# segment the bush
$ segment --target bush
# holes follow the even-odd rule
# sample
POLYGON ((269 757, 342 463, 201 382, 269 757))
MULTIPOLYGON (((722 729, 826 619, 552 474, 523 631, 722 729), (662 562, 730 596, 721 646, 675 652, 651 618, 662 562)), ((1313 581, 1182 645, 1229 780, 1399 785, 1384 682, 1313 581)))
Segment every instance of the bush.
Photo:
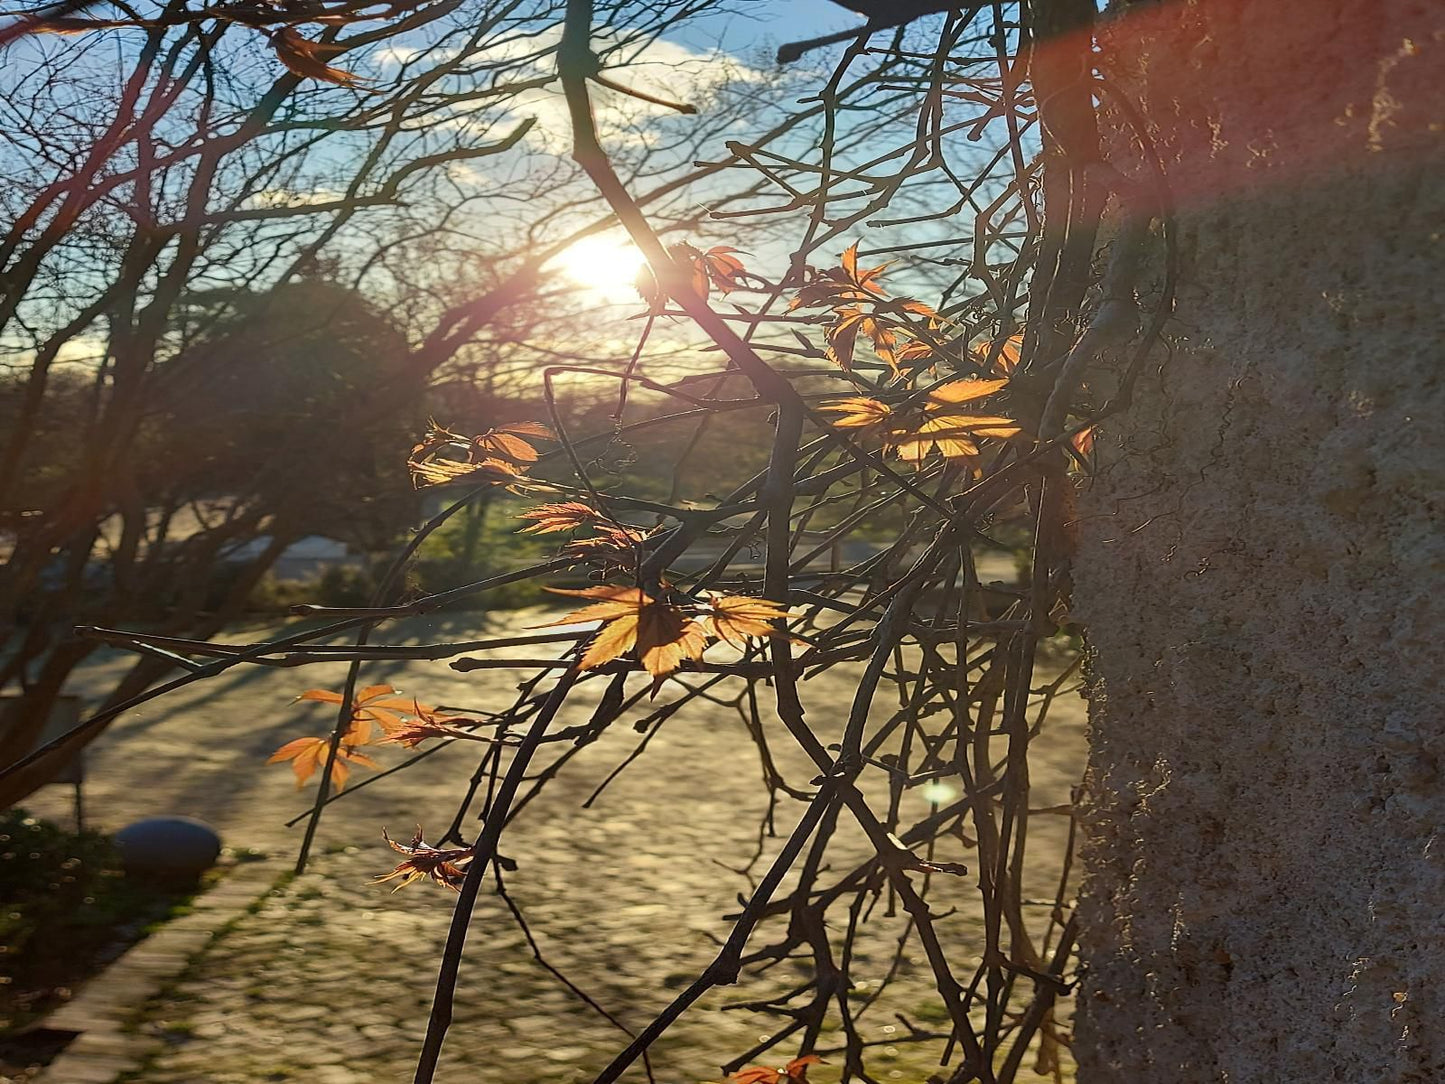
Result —
POLYGON ((138 882, 125 876, 116 846, 109 836, 93 831, 74 832, 14 809, 0 813, 0 977, 0 1033, 7 1032, 49 1010, 68 995, 68 987, 92 974, 145 932, 149 926, 170 917, 195 891, 138 882))

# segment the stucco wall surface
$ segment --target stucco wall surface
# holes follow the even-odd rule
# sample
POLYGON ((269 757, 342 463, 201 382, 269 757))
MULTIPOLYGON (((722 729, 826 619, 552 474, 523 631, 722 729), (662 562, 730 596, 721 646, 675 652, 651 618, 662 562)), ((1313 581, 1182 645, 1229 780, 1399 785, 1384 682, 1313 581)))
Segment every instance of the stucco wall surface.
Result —
MULTIPOLYGON (((1098 473, 1077 506, 1076 605, 1091 644, 1091 758, 1086 789, 1083 978, 1078 999, 1079 1080, 1095 1084, 1445 1082, 1445 618, 1440 500, 1445 490, 1445 153, 1445 3, 1213 2, 1137 6, 1119 14, 1106 55, 1111 77, 1144 107, 1179 206, 1182 279, 1171 357, 1142 381, 1134 407, 1098 435, 1098 473)), ((1116 133, 1112 154, 1138 173, 1139 148, 1116 133)))

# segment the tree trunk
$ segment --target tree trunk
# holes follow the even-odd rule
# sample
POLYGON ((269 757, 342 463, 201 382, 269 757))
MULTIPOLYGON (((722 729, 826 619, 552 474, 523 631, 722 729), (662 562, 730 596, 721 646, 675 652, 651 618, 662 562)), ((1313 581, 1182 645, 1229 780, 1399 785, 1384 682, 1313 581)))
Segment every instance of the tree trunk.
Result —
MULTIPOLYGON (((1445 273, 1445 6, 1433 1, 1217 3, 1130 6, 1104 35, 1106 76, 1144 111, 1178 206, 1182 286, 1167 364, 1144 375, 1130 410, 1102 427, 1097 474, 1078 504, 1077 615, 1089 627, 1092 731, 1085 814, 1084 977, 1078 996, 1079 1080, 1093 1083, 1445 1082, 1445 718, 1437 652, 1445 622, 1430 580, 1445 562, 1437 509, 1445 471, 1441 280, 1445 273)), ((1118 162, 1141 161, 1122 117, 1113 115, 1104 139, 1118 162)))

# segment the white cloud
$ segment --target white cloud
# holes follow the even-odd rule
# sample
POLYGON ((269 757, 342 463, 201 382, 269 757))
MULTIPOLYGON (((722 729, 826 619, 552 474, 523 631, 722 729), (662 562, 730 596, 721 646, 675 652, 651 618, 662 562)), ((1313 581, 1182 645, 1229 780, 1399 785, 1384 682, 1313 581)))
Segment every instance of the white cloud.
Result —
POLYGON ((345 198, 345 193, 339 190, 322 187, 305 190, 296 190, 282 187, 258 191, 245 202, 245 207, 258 208, 299 207, 331 203, 345 198))
POLYGON ((397 44, 391 44, 380 47, 370 54, 372 60, 381 66, 401 66, 428 52, 421 49, 397 44))
MULTIPOLYGON (((620 85, 669 102, 703 105, 723 86, 763 80, 766 74, 739 61, 735 56, 718 50, 700 51, 670 40, 655 39, 640 48, 628 52, 626 62, 604 69, 603 76, 620 85)), ((559 86, 555 85, 524 90, 499 106, 457 113, 438 122, 441 126, 478 133, 494 132, 497 120, 536 119, 526 141, 534 148, 561 155, 571 147, 570 114, 559 86)), ((649 125, 658 119, 677 116, 675 110, 594 84, 591 88, 594 114, 600 137, 612 144, 646 145, 650 140, 649 125)), ((509 40, 487 54, 489 60, 505 59, 509 55, 526 60, 510 76, 517 81, 549 76, 555 71, 552 50, 560 38, 559 28, 550 28, 534 35, 509 40)), ((608 41, 598 41, 599 51, 606 52, 608 41)))

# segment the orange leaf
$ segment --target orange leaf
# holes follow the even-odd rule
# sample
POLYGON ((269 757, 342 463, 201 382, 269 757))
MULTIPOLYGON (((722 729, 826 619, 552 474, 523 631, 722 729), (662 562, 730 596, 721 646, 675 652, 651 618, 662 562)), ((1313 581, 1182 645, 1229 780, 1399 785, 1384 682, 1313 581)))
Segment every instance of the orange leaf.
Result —
POLYGON ((656 679, 662 679, 677 669, 685 661, 699 659, 707 645, 707 636, 701 623, 688 617, 676 607, 659 602, 643 608, 637 622, 636 641, 636 652, 644 668, 656 679))
POLYGON ((826 329, 825 335, 827 343, 826 354, 829 359, 846 371, 850 371, 855 352, 856 342, 863 318, 861 311, 854 309, 840 310, 840 319, 826 329))
POLYGON ((545 623, 541 628, 595 620, 608 620, 635 613, 644 605, 652 602, 652 598, 638 588, 614 585, 604 585, 582 589, 545 588, 552 593, 584 598, 598 599, 602 601, 576 611, 557 621, 545 623))
POLYGON ((1020 360, 1023 338, 1021 334, 1013 335, 1003 343, 996 361, 996 367, 1006 374, 1011 373, 1015 370, 1020 360))
POLYGON ((789 1079, 800 1084, 806 1084, 806 1075, 808 1067, 815 1064, 823 1064, 824 1060, 820 1055, 811 1054, 790 1061, 784 1068, 784 1072, 789 1079))
POLYGON ((936 310, 922 302, 911 298, 898 298, 895 303, 907 313, 923 317, 929 321, 939 321, 940 317, 936 310))
POLYGON ((594 669, 618 658, 629 650, 634 650, 643 667, 656 678, 666 677, 685 660, 699 658, 708 643, 703 627, 670 603, 657 601, 637 587, 602 586, 577 590, 548 588, 555 593, 601 600, 548 625, 561 625, 597 620, 605 622, 579 663, 582 669, 594 669))
POLYGON ((295 75, 337 85, 351 87, 362 81, 355 73, 328 65, 323 59, 343 50, 344 46, 312 41, 305 38, 292 27, 283 27, 272 34, 270 40, 273 48, 283 65, 295 75))
POLYGON ((947 459, 970 458, 978 453, 978 447, 967 439, 966 431, 950 426, 944 419, 927 418, 919 426, 917 432, 890 439, 898 446, 900 457, 915 463, 931 450, 937 450, 947 459), (917 455, 904 453, 903 448, 911 448, 916 445, 920 445, 917 455))
POLYGON ((529 464, 538 460, 539 452, 525 437, 533 439, 555 439, 550 429, 537 423, 521 422, 490 429, 472 439, 472 444, 483 452, 486 457, 498 458, 520 464, 529 464))
POLYGON ((968 431, 980 437, 1011 437, 1022 431, 1016 420, 1002 416, 979 416, 936 413, 929 416, 929 421, 935 424, 937 431, 968 431))
POLYGON ((901 372, 906 362, 931 362, 934 357, 934 346, 923 339, 914 338, 893 352, 892 364, 895 372, 901 372))
POLYGON ((579 664, 582 669, 594 669, 614 660, 636 646, 638 634, 639 612, 633 612, 618 616, 608 621, 597 634, 582 657, 579 664))
MULTIPOLYGON (((370 743, 373 725, 379 725, 384 732, 389 733, 402 725, 401 715, 426 717, 436 710, 413 699, 396 696, 397 690, 389 684, 378 684, 363 688, 355 694, 352 704, 352 717, 344 739, 344 748, 349 748, 370 743)), ((342 694, 314 688, 298 696, 296 702, 304 700, 336 704, 344 702, 342 694)))
POLYGON ((382 696, 393 696, 397 691, 394 687, 388 684, 378 684, 365 687, 355 694, 355 703, 362 704, 382 696))
POLYGON ((833 425, 840 428, 872 429, 884 424, 891 418, 891 408, 886 404, 868 397, 853 397, 819 405, 819 410, 835 412, 841 416, 833 420, 833 425))
POLYGON ((746 273, 744 266, 732 253, 739 251, 729 246, 714 246, 701 256, 701 262, 710 281, 724 294, 742 285, 741 279, 746 273))
POLYGON ((510 461, 518 464, 535 462, 540 456, 535 447, 521 438, 510 434, 490 430, 473 438, 473 443, 488 456, 510 461))
POLYGON ((538 422, 522 421, 507 424, 496 428, 498 432, 505 432, 527 437, 549 440, 556 440, 555 433, 547 426, 538 422))
POLYGON ((598 521, 602 516, 588 504, 578 501, 569 501, 555 504, 542 505, 522 513, 515 518, 534 520, 519 533, 542 534, 574 530, 598 521))
POLYGON ((885 292, 878 286, 877 281, 881 274, 889 265, 885 263, 871 268, 858 268, 858 242, 854 242, 841 256, 841 267, 851 282, 863 290, 871 293, 880 294, 885 292))
POLYGON ((781 635, 783 631, 773 623, 788 619, 788 610, 784 605, 774 601, 746 596, 721 596, 712 598, 710 605, 712 613, 703 620, 703 628, 709 634, 738 647, 743 647, 749 637, 763 637, 781 635))
MULTIPOLYGON (((319 769, 325 765, 329 752, 330 742, 328 738, 313 737, 296 739, 285 744, 268 758, 267 763, 276 763, 291 759, 293 771, 296 776, 298 790, 319 769)), ((356 763, 369 768, 377 768, 376 763, 369 757, 344 744, 337 749, 337 756, 332 768, 331 781, 338 791, 343 788, 350 771, 350 763, 356 763)))
POLYGON ((922 462, 930 452, 936 450, 946 459, 957 460, 972 459, 980 453, 976 441, 989 438, 1002 439, 1017 435, 1022 430, 1014 420, 1006 417, 944 414, 936 411, 926 416, 915 431, 899 430, 888 435, 886 439, 895 449, 900 459, 913 463, 922 462))
POLYGON ((580 560, 605 565, 609 563, 625 566, 635 566, 639 558, 639 546, 649 538, 649 532, 635 527, 610 525, 600 529, 600 533, 596 536, 573 539, 562 550, 564 555, 580 560))
POLYGON ((311 689, 295 697, 297 702, 304 700, 315 701, 338 704, 342 702, 343 698, 341 694, 321 689, 311 689))
POLYGON ((968 379, 949 382, 933 389, 927 394, 931 403, 952 405, 967 402, 986 397, 999 391, 1009 383, 1008 378, 992 380, 968 379))

